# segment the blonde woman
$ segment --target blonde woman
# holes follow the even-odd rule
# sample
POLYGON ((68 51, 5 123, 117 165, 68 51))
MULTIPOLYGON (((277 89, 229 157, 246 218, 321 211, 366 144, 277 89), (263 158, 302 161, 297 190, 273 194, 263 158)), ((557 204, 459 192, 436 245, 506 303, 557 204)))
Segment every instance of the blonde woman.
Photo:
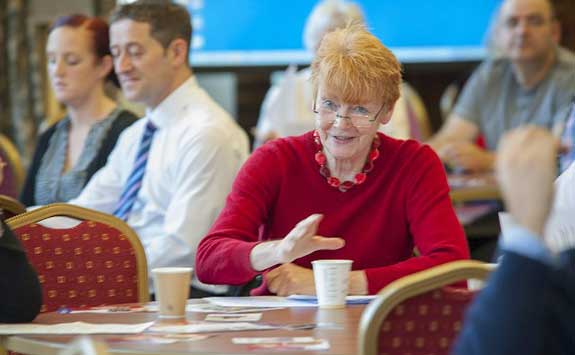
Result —
POLYGON ((208 234, 199 245, 196 260, 196 271, 201 282, 238 285, 246 283, 259 274, 263 274, 264 284, 254 294, 274 293, 280 295, 315 293, 311 261, 318 259, 353 259, 353 270, 350 277, 350 294, 374 294, 395 279, 449 261, 468 258, 467 243, 450 201, 449 190, 442 164, 431 148, 415 141, 395 139, 378 132, 378 126, 390 121, 399 93, 401 70, 396 58, 380 41, 361 26, 350 26, 327 34, 322 41, 311 69, 314 92, 315 130, 296 137, 281 138, 265 144, 254 152, 239 173, 225 207, 208 234), (413 258, 414 246, 421 254, 413 258))

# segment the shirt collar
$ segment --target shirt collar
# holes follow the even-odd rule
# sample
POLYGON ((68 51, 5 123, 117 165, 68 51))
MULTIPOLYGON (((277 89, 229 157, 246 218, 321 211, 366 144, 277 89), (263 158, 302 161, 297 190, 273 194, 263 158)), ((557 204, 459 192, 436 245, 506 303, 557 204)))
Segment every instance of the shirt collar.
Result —
POLYGON ((157 128, 161 128, 177 120, 182 117, 182 113, 187 107, 191 103, 190 99, 194 97, 193 91, 198 90, 199 87, 194 76, 193 75, 189 78, 175 90, 164 99, 155 109, 146 109, 146 116, 157 128))

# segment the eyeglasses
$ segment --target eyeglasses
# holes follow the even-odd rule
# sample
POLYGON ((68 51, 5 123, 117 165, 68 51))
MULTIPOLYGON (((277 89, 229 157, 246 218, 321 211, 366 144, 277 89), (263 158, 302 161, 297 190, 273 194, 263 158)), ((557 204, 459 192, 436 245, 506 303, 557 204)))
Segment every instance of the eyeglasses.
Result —
POLYGON ((536 14, 534 15, 530 15, 526 17, 522 18, 518 16, 510 16, 504 19, 503 23, 507 29, 513 29, 519 26, 522 21, 527 27, 534 28, 538 28, 543 26, 553 21, 551 19, 547 19, 542 15, 536 14))
POLYGON ((338 113, 339 105, 329 100, 325 100, 320 104, 319 108, 316 106, 317 98, 313 101, 313 112, 317 114, 319 121, 325 124, 332 124, 339 119, 346 119, 350 120, 351 124, 357 128, 366 128, 372 126, 374 121, 376 121, 378 116, 386 105, 383 105, 375 115, 371 116, 367 110, 360 106, 353 108, 353 109, 350 115, 345 116, 338 113))

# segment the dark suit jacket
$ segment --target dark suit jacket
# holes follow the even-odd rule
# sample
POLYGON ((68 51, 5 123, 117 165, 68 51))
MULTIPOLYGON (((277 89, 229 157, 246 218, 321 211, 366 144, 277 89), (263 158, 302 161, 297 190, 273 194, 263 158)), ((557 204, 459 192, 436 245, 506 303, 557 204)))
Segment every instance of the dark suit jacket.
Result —
POLYGON ((575 249, 561 254, 561 262, 559 267, 551 267, 540 262, 511 252, 505 254, 500 265, 491 277, 487 285, 470 307, 463 328, 451 354, 458 355, 497 355, 501 354, 524 355, 575 354, 575 249))
POLYGON ((42 302, 42 294, 40 284, 35 272, 28 262, 24 251, 19 241, 0 218, 0 310, 0 323, 25 322, 33 320, 40 310, 42 302))

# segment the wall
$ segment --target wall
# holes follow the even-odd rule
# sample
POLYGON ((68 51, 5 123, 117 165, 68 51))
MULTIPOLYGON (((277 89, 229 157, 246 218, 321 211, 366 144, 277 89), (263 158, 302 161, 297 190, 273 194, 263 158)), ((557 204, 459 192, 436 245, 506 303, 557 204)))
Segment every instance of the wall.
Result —
MULTIPOLYGON (((227 80, 232 85, 236 84, 234 89, 227 88, 224 95, 225 105, 231 113, 235 113, 239 122, 248 132, 256 125, 261 103, 269 87, 270 74, 274 71, 286 69, 284 67, 245 67, 223 68, 196 68, 196 72, 205 74, 226 72, 235 75, 235 80, 227 80), (233 104, 235 100, 235 108, 230 108, 233 104)), ((478 62, 460 62, 453 63, 405 64, 404 69, 404 78, 419 92, 425 103, 430 116, 432 127, 436 129, 441 126, 442 120, 438 106, 439 99, 445 88, 452 82, 464 82, 478 62)), ((53 1, 39 0, 31 0, 31 25, 49 21, 60 15, 76 12, 90 12, 92 8, 92 0, 57 0, 53 1)), ((553 0, 557 9, 558 16, 562 24, 562 44, 575 50, 575 0, 553 0)), ((225 74, 228 79, 229 74, 225 74)))
POLYGON ((33 26, 39 23, 47 23, 53 20, 59 16, 77 13, 92 14, 93 6, 93 0, 30 0, 30 20, 29 24, 33 26))
POLYGON ((575 0, 553 0, 556 10, 557 16, 562 26, 562 44, 571 50, 575 51, 575 0))
MULTIPOLYGON (((456 63, 436 63, 404 64, 404 79, 415 88, 422 98, 427 108, 433 130, 437 130, 442 123, 438 102, 446 87, 453 82, 464 82, 479 62, 458 62, 456 63)), ((235 68, 196 68, 195 72, 204 73, 218 71, 234 73, 237 79, 236 99, 237 103, 237 119, 241 126, 248 132, 256 126, 261 103, 270 85, 270 76, 274 71, 286 69, 283 67, 237 67, 235 68)))

